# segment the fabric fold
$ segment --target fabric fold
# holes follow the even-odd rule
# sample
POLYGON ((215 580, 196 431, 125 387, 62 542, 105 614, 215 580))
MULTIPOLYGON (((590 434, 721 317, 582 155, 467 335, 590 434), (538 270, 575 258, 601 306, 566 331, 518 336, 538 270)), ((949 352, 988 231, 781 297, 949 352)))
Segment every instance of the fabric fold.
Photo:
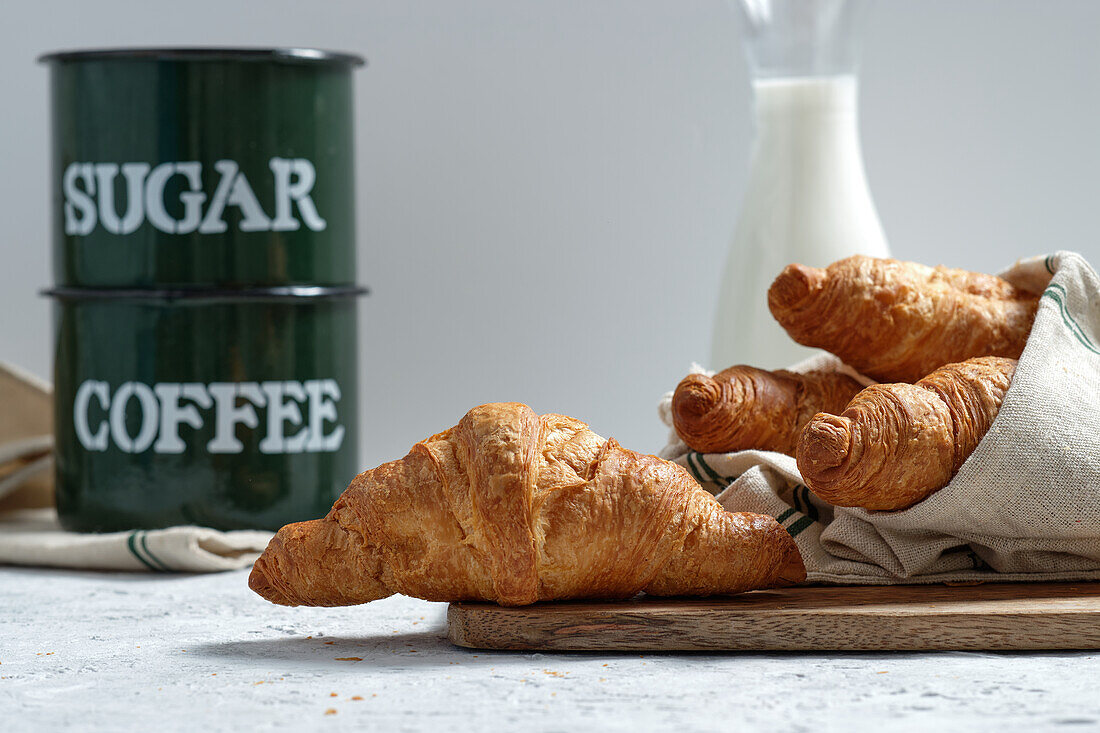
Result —
POLYGON ((0 515, 0 564, 123 571, 183 572, 215 572, 249 567, 264 549, 272 536, 271 532, 250 530, 220 531, 208 528, 190 526, 96 534, 67 532, 62 528, 54 509, 24 509, 0 515))

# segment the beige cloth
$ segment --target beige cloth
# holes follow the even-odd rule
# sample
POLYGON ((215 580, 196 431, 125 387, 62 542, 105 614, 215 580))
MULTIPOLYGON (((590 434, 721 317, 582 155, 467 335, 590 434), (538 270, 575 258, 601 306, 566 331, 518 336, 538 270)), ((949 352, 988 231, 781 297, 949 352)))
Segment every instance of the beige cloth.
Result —
MULTIPOLYGON (((951 581, 1032 581, 1100 579, 1100 279, 1086 261, 1075 253, 1061 252, 1019 262, 1001 275, 1020 287, 1042 294, 1037 317, 1001 410, 988 433, 948 486, 909 509, 892 513, 833 507, 819 500, 802 483, 793 457, 758 451, 703 455, 691 452, 673 435, 662 454, 688 468, 730 510, 771 514, 793 535, 807 566, 809 581, 861 584, 925 583, 951 581)), ((671 427, 669 394, 661 404, 661 418, 671 427)))
POLYGON ((0 510, 31 507, 47 507, 53 505, 53 463, 52 459, 53 411, 52 390, 49 384, 9 364, 0 363, 0 510))
POLYGON ((0 515, 0 564, 8 564, 106 570, 200 572, 214 572, 249 567, 264 549, 272 536, 270 532, 242 530, 224 532, 206 528, 190 526, 96 534, 66 532, 58 523, 56 511, 49 509, 24 509, 0 515))

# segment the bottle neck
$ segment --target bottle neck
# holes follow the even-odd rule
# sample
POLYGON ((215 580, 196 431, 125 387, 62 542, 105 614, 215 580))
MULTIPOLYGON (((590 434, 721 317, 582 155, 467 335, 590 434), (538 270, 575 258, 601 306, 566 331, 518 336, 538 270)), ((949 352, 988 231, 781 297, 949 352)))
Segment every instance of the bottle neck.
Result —
POLYGON ((858 68, 859 50, 859 32, 864 0, 738 0, 742 18, 742 35, 747 58, 755 78, 780 78, 810 76, 836 76, 854 74, 858 68))
POLYGON ((788 147, 791 153, 807 154, 826 144, 838 154, 847 149, 859 154, 858 127, 858 84, 855 76, 762 79, 754 80, 755 112, 758 146, 770 147, 780 145, 788 147))
POLYGON ((837 188, 830 195, 865 189, 866 185, 859 134, 856 81, 853 76, 832 77, 757 80, 754 84, 756 103, 756 131, 750 166, 750 175, 755 182, 766 180, 771 187, 779 180, 789 181, 790 190, 807 194, 821 185, 837 188))
POLYGON ((858 111, 858 80, 853 74, 840 76, 763 78, 753 80, 756 122, 762 126, 794 119, 811 119, 823 122, 848 119, 855 121, 858 111))

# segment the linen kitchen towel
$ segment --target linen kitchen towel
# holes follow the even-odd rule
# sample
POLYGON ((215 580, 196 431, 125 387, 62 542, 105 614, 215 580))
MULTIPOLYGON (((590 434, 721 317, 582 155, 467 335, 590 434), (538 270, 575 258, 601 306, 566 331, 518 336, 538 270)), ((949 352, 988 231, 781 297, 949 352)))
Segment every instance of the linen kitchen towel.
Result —
MULTIPOLYGON (((759 512, 775 516, 797 542, 808 570, 808 581, 853 584, 926 583, 952 581, 1035 581, 1100 579, 1100 278, 1079 254, 1065 252, 1021 261, 1000 275, 1019 287, 1041 294, 1037 316, 1003 404, 988 433, 947 486, 909 509, 889 513, 830 506, 804 487, 793 457, 756 450, 725 454, 697 454, 673 436, 662 455, 684 466, 730 510, 759 512)), ((661 402, 661 419, 671 427, 670 394, 661 402)))
POLYGON ((224 531, 191 526, 97 534, 74 533, 63 530, 53 509, 23 509, 0 515, 0 564, 9 564, 105 570, 212 572, 249 567, 264 549, 272 536, 270 532, 246 530, 224 531))
POLYGON ((0 363, 0 512, 16 508, 45 507, 53 505, 52 459, 53 427, 52 389, 48 383, 9 364, 0 363))

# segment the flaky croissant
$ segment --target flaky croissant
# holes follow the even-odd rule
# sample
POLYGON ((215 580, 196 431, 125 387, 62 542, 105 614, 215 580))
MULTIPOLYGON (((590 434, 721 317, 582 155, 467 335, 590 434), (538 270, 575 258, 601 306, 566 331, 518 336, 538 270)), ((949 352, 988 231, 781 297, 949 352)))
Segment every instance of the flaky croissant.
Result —
POLYGON ((1017 289, 1003 279, 990 275, 865 256, 853 256, 821 269, 790 264, 773 283, 768 294, 769 309, 796 342, 830 351, 856 370, 879 381, 914 382, 943 365, 985 355, 1018 358, 1022 352, 1037 309, 1037 296, 1017 289))
POLYGON ((678 465, 621 448, 614 440, 603 440, 580 421, 562 415, 537 415, 526 405, 499 402, 472 409, 455 427, 416 444, 405 458, 359 474, 323 519, 283 526, 255 564, 248 585, 267 600, 286 605, 350 606, 400 593, 434 601, 485 600, 513 606, 566 598, 627 598, 641 591, 656 595, 714 595, 801 582, 806 573, 792 538, 770 516, 728 513, 678 465))
POLYGON ((671 411, 675 430, 684 442, 696 452, 717 453, 753 449, 774 451, 793 455, 799 431, 817 412, 840 412, 862 387, 853 379, 838 372, 816 371, 801 374, 783 370, 769 371, 742 365, 727 368, 712 377, 701 374, 688 375, 679 384, 673 396, 671 411))
POLYGON ((946 486, 989 429, 1002 404, 1015 370, 1016 360, 997 357, 982 357, 944 366, 914 384, 901 383, 873 385, 860 392, 840 415, 818 414, 803 429, 797 447, 796 462, 806 485, 822 499, 834 505, 879 510, 897 510, 909 507, 946 486))

